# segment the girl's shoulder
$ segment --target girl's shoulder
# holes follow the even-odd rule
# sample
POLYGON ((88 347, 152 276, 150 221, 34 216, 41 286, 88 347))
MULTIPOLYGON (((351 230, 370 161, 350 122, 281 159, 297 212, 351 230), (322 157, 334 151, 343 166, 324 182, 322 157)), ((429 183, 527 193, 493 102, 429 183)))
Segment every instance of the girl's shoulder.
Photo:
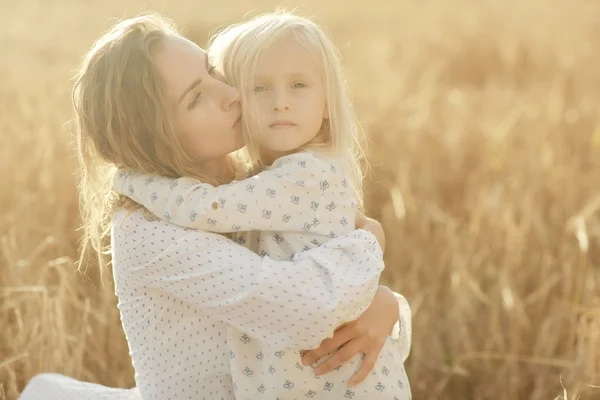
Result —
POLYGON ((335 157, 324 152, 312 151, 303 151, 281 157, 275 161, 269 170, 277 176, 287 180, 293 180, 300 184, 304 189, 310 187, 317 188, 322 194, 329 189, 334 190, 340 193, 348 189, 351 181, 343 162, 339 157, 335 157))
POLYGON ((343 163, 341 159, 323 151, 304 150, 281 157, 276 160, 271 167, 271 169, 282 169, 292 167, 307 168, 316 170, 328 175, 328 174, 343 170, 343 163))

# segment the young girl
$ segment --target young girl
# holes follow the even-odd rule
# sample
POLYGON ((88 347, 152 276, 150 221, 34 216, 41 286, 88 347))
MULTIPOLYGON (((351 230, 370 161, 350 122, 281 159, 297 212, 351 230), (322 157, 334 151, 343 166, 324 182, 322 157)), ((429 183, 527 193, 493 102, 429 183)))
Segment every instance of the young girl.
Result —
MULTIPOLYGON (((224 233, 236 233, 237 240, 264 256, 279 260, 292 259, 297 254, 321 245, 328 240, 354 230, 356 214, 360 204, 362 175, 359 168, 358 124, 345 90, 339 58, 332 44, 317 25, 307 19, 283 13, 260 16, 249 22, 236 25, 219 34, 211 44, 210 55, 215 69, 224 72, 230 83, 242 93, 243 103, 242 121, 247 145, 242 156, 249 173, 262 172, 243 180, 216 187, 188 178, 178 179, 121 171, 114 180, 115 190, 143 205, 154 214, 172 223, 186 227, 224 233)), ((361 366, 361 356, 356 356, 349 362, 326 375, 320 376, 319 370, 304 366, 298 349, 280 349, 271 347, 265 337, 251 337, 233 328, 228 331, 228 345, 236 399, 270 398, 366 399, 370 398, 409 399, 410 390, 403 363, 408 354, 410 342, 410 312, 407 306, 401 316, 402 327, 399 340, 389 338, 371 374, 361 383, 353 387, 350 378, 361 366)), ((192 108, 203 101, 201 92, 196 92, 187 107, 192 108)), ((353 270, 338 270, 338 274, 354 274, 353 270)), ((348 310, 349 315, 357 310, 348 310)))

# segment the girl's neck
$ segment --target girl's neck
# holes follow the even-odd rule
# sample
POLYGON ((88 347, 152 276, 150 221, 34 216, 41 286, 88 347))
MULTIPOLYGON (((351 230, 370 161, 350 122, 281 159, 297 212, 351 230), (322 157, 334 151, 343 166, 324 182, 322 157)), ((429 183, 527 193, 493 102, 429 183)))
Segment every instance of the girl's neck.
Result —
POLYGON ((260 157, 261 161, 264 166, 270 166, 277 159, 287 155, 296 153, 302 150, 300 149, 296 149, 285 152, 274 151, 265 148, 261 148, 260 153, 260 157))

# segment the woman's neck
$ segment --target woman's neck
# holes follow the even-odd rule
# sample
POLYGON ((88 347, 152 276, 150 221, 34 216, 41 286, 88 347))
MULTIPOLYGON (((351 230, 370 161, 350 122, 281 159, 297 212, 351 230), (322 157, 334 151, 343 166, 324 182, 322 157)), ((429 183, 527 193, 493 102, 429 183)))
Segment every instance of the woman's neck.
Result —
POLYGON ((217 159, 207 161, 202 164, 202 169, 205 174, 215 179, 220 182, 228 183, 232 181, 235 173, 229 156, 224 156, 224 157, 217 159))

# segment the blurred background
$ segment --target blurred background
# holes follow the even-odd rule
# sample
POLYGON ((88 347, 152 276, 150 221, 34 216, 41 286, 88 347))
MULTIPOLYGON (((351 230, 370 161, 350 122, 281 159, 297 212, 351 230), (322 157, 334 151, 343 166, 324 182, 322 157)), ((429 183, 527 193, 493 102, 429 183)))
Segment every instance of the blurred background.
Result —
MULTIPOLYGON (((368 154, 371 165, 366 192, 367 213, 383 223, 387 237, 385 283, 409 298, 414 314, 413 348, 407 366, 415 399, 600 399, 600 218, 600 2, 579 0, 299 0, 283 4, 324 24, 341 51, 352 96, 369 141, 368 154)), ((176 21, 188 37, 203 46, 218 27, 274 9, 280 2, 267 0, 179 1, 129 0, 0 0, 0 398, 14 400, 32 375, 49 370, 110 386, 129 387, 134 384, 132 368, 119 318, 110 271, 106 271, 103 287, 97 270, 90 268, 84 276, 76 271, 79 220, 71 134, 67 124, 72 116, 70 98, 71 78, 92 42, 117 20, 150 10, 162 12, 176 21)))

